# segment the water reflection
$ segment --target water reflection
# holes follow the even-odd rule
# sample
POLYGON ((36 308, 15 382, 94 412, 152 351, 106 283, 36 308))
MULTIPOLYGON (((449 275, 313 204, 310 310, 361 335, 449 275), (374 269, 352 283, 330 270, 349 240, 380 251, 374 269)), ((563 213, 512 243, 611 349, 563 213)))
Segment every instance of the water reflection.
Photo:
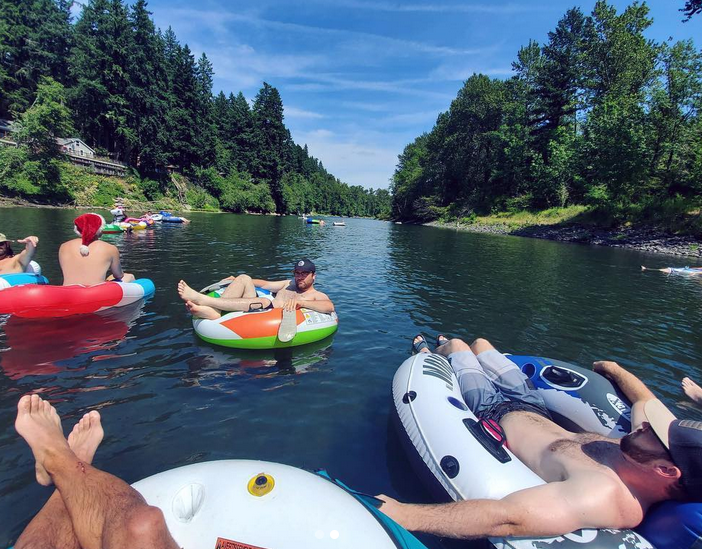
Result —
POLYGON ((275 390, 297 382, 294 376, 308 373, 323 371, 333 351, 332 347, 333 335, 320 341, 302 346, 270 350, 243 350, 225 349, 208 344, 203 344, 198 355, 187 359, 188 373, 184 380, 188 386, 196 386, 228 393, 238 392, 241 388, 241 382, 248 379, 262 380, 260 390, 267 391, 275 390))
MULTIPOLYGON (((116 348, 125 337, 141 313, 144 302, 138 302, 128 306, 112 309, 104 312, 50 319, 24 319, 12 316, 7 319, 2 327, 5 334, 5 348, 0 355, 0 368, 9 379, 18 380, 28 376, 57 374, 70 366, 61 363, 85 354, 96 353, 89 358, 91 362, 101 361, 113 356, 103 354, 116 348)), ((84 369, 88 366, 84 364, 77 367, 73 364, 72 369, 84 369)))

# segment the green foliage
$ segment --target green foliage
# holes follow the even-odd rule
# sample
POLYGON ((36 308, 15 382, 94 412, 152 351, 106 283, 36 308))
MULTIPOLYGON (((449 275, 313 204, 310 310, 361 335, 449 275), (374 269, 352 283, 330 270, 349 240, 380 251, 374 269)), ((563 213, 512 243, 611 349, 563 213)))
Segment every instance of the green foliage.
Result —
POLYGON ((393 218, 427 220, 437 216, 465 218, 467 213, 509 212, 511 216, 556 207, 588 207, 579 219, 600 223, 661 223, 665 216, 692 231, 696 230, 689 211, 702 191, 702 53, 689 41, 659 44, 644 37, 652 22, 645 4, 635 2, 620 12, 603 0, 598 0, 590 16, 575 8, 567 11, 543 46, 533 42, 520 49, 513 65, 515 76, 506 82, 475 74, 465 82, 447 112, 441 114, 432 130, 408 145, 400 156, 391 184, 393 218))
POLYGON ((60 151, 56 139, 62 136, 69 135, 74 131, 71 121, 71 114, 65 103, 65 96, 63 86, 51 78, 42 78, 38 86, 36 98, 32 106, 21 115, 19 121, 19 129, 15 132, 15 137, 18 143, 28 146, 34 154, 40 154, 46 157, 56 157, 60 151))

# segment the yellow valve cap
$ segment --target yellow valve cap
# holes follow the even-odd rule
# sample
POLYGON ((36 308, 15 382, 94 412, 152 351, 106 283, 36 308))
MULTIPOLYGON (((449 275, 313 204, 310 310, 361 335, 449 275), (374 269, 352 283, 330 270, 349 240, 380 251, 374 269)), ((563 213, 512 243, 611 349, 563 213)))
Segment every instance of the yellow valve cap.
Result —
POLYGON ((262 472, 250 479, 247 488, 249 493, 256 497, 261 497, 272 491, 275 485, 275 481, 272 476, 262 472))

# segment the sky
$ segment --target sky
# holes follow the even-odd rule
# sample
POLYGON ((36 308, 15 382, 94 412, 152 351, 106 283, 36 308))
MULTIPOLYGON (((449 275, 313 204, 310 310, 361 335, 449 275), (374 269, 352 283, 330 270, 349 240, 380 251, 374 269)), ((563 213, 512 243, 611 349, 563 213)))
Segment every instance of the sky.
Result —
MULTIPOLYGON (((431 130, 439 113, 447 110, 465 80, 476 72, 507 79, 518 50, 532 39, 543 44, 567 9, 576 5, 589 15, 596 1, 567 2, 551 0, 408 1, 376 0, 273 0, 242 1, 206 0, 149 0, 148 8, 156 25, 163 30, 172 27, 181 44, 188 44, 197 59, 204 51, 214 66, 214 92, 241 92, 252 102, 264 81, 279 89, 283 101, 285 122, 297 144, 308 145, 310 154, 320 159, 327 170, 345 183, 371 188, 387 188, 403 148, 421 134, 431 130)), ((646 36, 657 40, 697 38, 695 47, 702 48, 702 14, 683 24, 680 11, 685 0, 652 0, 649 5, 654 22, 646 36)), ((611 0, 619 12, 631 2, 611 0)))

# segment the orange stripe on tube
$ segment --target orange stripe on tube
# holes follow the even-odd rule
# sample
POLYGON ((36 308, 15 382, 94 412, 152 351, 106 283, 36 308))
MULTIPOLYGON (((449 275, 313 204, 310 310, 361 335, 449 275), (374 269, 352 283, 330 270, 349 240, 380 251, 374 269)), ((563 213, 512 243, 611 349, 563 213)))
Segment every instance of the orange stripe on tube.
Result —
MULTIPOLYGON (((282 318, 282 309, 273 309, 267 311, 241 315, 221 322, 221 324, 244 339, 277 336, 278 331, 282 318)), ((298 326, 305 320, 301 310, 296 310, 296 322, 298 326)))

